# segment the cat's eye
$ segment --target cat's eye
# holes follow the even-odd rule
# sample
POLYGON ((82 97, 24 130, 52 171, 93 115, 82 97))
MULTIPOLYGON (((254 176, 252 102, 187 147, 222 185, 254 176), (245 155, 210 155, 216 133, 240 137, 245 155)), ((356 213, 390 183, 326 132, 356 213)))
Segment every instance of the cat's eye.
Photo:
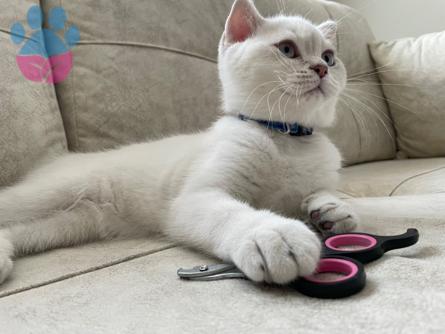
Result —
POLYGON ((322 58, 327 64, 327 65, 331 67, 335 65, 336 64, 334 52, 331 50, 327 50, 322 54, 322 58))
POLYGON ((286 40, 279 43, 276 46, 285 57, 293 59, 299 56, 298 50, 295 44, 291 41, 286 40))

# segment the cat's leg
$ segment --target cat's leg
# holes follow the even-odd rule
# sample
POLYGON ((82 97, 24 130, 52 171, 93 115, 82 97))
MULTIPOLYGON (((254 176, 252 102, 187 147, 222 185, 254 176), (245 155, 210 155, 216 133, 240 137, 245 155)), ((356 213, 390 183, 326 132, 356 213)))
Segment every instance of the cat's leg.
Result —
POLYGON ((0 230, 0 284, 8 277, 12 270, 13 266, 12 258, 13 254, 13 246, 10 240, 10 236, 9 231, 4 230, 0 230))
POLYGON ((133 231, 134 224, 127 224, 121 217, 122 203, 116 199, 116 182, 111 182, 110 178, 95 174, 80 173, 61 180, 52 180, 52 174, 47 175, 48 182, 43 182, 39 179, 29 178, 16 186, 5 189, 0 192, 0 283, 4 280, 11 270, 12 266, 11 258, 56 248, 70 246, 101 239, 109 238, 119 235, 126 235, 133 231))
POLYGON ((0 191, 0 228, 19 222, 26 222, 33 219, 41 218, 52 213, 52 211, 62 210, 67 208, 78 200, 84 194, 90 180, 84 175, 78 175, 63 179, 55 177, 49 172, 42 180, 31 176, 14 186, 5 188, 0 191))
POLYGON ((176 200, 172 208, 172 213, 164 232, 177 240, 201 249, 226 261, 235 263, 249 278, 255 281, 265 281, 283 284, 293 280, 298 276, 311 274, 315 269, 320 256, 320 242, 317 236, 303 222, 283 217, 266 210, 256 210, 247 204, 236 199, 227 193, 219 189, 205 189, 182 193, 176 200))
POLYGON ((119 217, 115 210, 114 206, 110 204, 100 204, 88 199, 83 199, 71 206, 69 209, 54 213, 48 217, 25 223, 16 224, 8 228, 9 238, 12 244, 15 257, 36 253, 55 248, 66 247, 82 244, 88 242, 116 237, 122 229, 120 226, 125 224, 119 217))
POLYGON ((359 218, 351 206, 333 195, 326 191, 319 191, 308 196, 302 203, 302 211, 306 213, 310 224, 323 234, 330 233, 344 233, 353 231, 359 226, 359 218))
MULTIPOLYGON (((124 234, 126 223, 119 216, 114 205, 110 203, 97 203, 88 199, 81 199, 71 207, 58 212, 54 212, 45 218, 41 218, 26 222, 17 223, 0 230, 0 283, 3 282, 12 270, 12 258, 56 248, 72 246, 81 244, 92 241, 112 238, 124 234)), ((130 226, 127 230, 131 230, 130 226)))

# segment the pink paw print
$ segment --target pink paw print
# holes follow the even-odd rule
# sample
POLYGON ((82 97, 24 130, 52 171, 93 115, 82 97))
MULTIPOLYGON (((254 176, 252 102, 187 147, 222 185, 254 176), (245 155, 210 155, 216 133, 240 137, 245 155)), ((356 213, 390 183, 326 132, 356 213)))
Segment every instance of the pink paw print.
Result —
POLYGON ((13 43, 19 45, 24 43, 19 53, 16 57, 17 64, 25 78, 31 81, 52 84, 61 82, 67 78, 73 66, 73 59, 71 49, 80 39, 80 34, 78 28, 72 25, 66 29, 65 24, 67 19, 66 14, 63 8, 59 7, 52 8, 49 13, 49 17, 48 21, 49 29, 43 28, 43 15, 40 7, 36 5, 30 8, 27 15, 28 26, 33 30, 31 37, 26 38, 25 27, 19 22, 14 23, 11 28, 12 35, 11 36, 13 43), (64 31, 64 36, 63 40, 57 33, 57 31, 64 31))

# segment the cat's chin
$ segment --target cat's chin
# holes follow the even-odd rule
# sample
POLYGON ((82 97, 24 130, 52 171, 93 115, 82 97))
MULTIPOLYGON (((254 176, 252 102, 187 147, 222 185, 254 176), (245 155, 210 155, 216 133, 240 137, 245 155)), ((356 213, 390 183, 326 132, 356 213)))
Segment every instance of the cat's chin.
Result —
POLYGON ((284 88, 278 89, 284 94, 290 96, 297 99, 298 100, 305 99, 318 98, 329 99, 329 97, 327 93, 327 89, 321 84, 319 84, 314 87, 310 88, 303 92, 298 94, 291 91, 290 92, 288 88, 284 88))
POLYGON ((316 86, 318 87, 313 88, 308 91, 304 93, 304 96, 309 97, 316 96, 320 96, 320 95, 324 97, 325 96, 325 92, 323 90, 321 86, 316 86))

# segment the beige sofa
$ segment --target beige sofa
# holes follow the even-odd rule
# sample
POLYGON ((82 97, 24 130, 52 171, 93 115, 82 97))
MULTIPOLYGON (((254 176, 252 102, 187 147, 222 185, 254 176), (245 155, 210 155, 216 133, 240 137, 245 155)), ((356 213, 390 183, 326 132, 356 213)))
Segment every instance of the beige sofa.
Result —
MULTIPOLYGON (((17 260, 12 276, 0 289, 0 333, 273 333, 371 333, 443 333, 445 320, 445 157, 414 160, 396 160, 396 136, 377 76, 367 75, 368 84, 360 86, 338 105, 339 118, 336 126, 327 131, 346 157, 339 194, 354 205, 362 218, 364 231, 386 234, 398 234, 410 227, 417 227, 421 234, 419 243, 413 247, 388 253, 386 257, 366 266, 368 277, 367 287, 360 294, 341 300, 319 300, 303 296, 291 289, 257 285, 240 279, 205 283, 181 281, 176 275, 177 268, 218 261, 155 236, 151 239, 113 241, 54 251, 17 260)), ((232 0, 86 0, 80 1, 40 0, 45 11, 60 4, 66 10, 69 22, 77 25, 81 32, 81 42, 73 49, 74 66, 68 79, 54 86, 25 80, 18 69, 15 58, 19 48, 10 41, 10 27, 16 20, 26 25, 26 11, 38 0, 0 1, 0 182, 2 186, 11 185, 40 162, 68 151, 93 151, 127 143, 206 128, 218 115, 219 106, 216 61, 216 47, 232 0)), ((374 38, 365 20, 349 8, 328 1, 312 0, 256 0, 258 7, 267 16, 281 11, 304 15, 317 23, 330 18, 340 21, 338 42, 340 55, 351 75, 375 71, 366 45, 374 38)))

